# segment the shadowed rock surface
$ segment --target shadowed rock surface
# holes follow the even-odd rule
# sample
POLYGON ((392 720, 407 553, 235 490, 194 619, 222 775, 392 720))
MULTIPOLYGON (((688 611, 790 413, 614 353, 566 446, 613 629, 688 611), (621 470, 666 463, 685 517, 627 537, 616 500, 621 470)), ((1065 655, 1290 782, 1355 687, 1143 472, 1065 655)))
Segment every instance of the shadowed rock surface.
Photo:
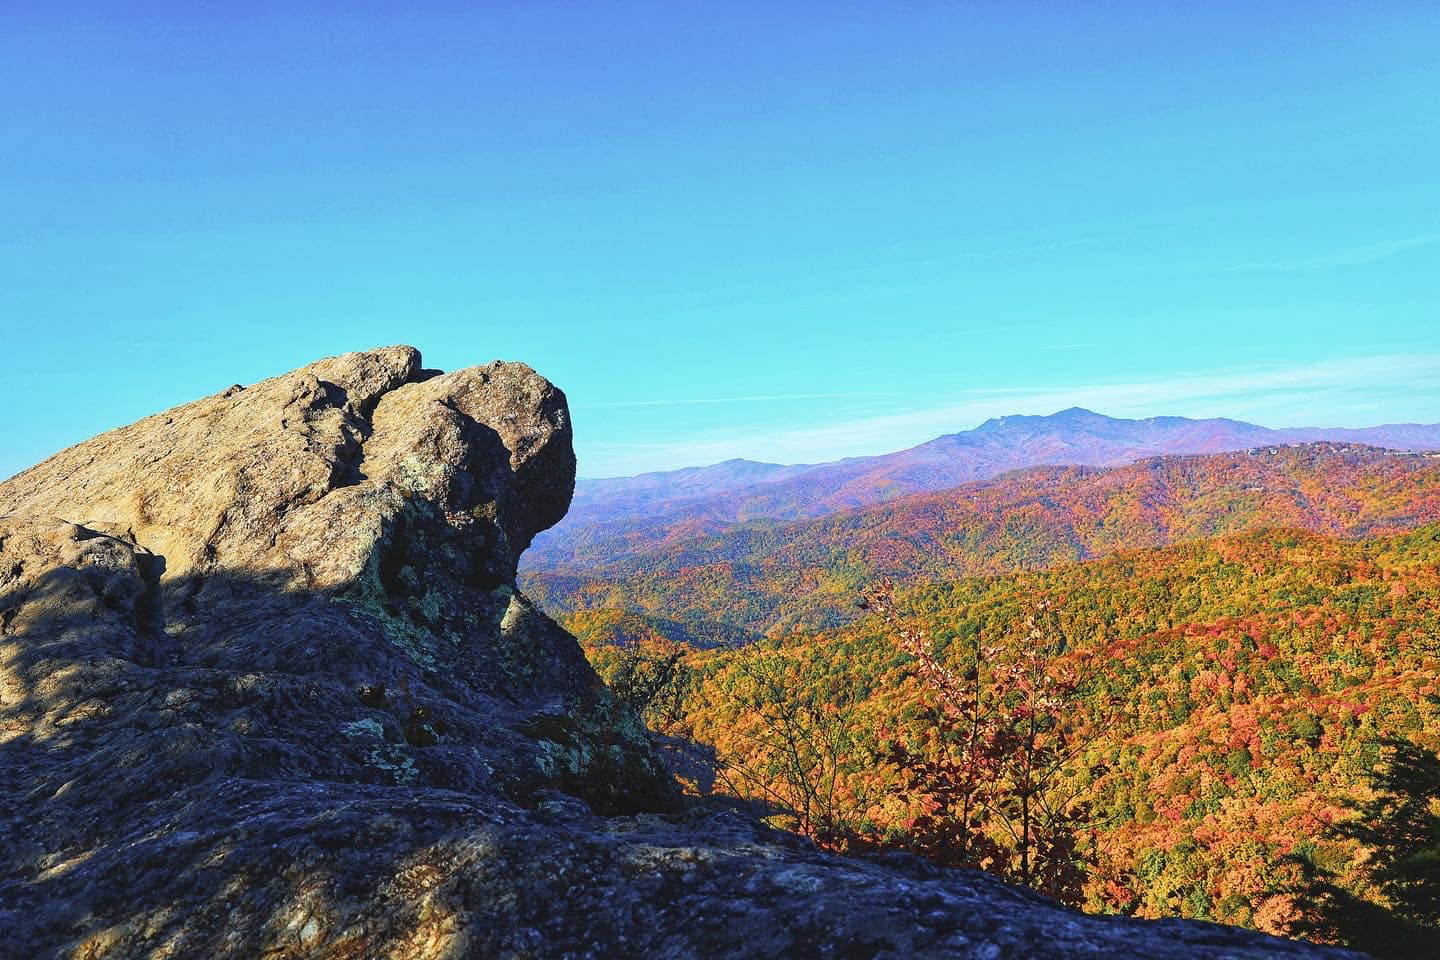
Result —
POLYGON ((565 396, 523 364, 496 363, 445 374, 425 370, 411 347, 334 357, 247 388, 233 388, 82 443, 0 485, 0 957, 606 957, 610 956, 1311 957, 1349 955, 1208 924, 1087 917, 974 872, 941 872, 913 859, 841 860, 722 812, 682 804, 641 726, 604 690, 573 640, 514 589, 516 561, 535 534, 563 517, 573 489, 574 461, 565 396))

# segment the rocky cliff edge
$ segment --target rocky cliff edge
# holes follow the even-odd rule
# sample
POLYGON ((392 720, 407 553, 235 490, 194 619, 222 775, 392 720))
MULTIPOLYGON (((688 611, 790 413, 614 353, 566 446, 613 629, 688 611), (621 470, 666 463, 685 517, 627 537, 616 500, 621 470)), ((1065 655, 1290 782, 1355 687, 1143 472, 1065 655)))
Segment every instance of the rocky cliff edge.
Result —
POLYGON ((1087 917, 974 872, 942 872, 911 859, 840 860, 733 816, 682 803, 640 724, 610 697, 571 638, 515 590, 516 561, 535 534, 563 517, 574 485, 574 458, 565 395, 525 365, 498 362, 445 374, 423 368, 414 348, 395 347, 331 358, 246 388, 237 386, 84 442, 0 484, 0 956, 417 958, 610 956, 1311 957, 1348 955, 1203 923, 1087 917))

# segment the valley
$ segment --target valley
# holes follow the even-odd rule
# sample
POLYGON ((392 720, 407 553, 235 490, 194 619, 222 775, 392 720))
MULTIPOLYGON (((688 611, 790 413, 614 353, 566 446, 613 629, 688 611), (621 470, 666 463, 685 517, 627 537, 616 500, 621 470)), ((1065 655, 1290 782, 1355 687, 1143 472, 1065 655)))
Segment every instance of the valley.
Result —
POLYGON ((1403 957, 1420 929, 1392 911, 1372 869, 1385 856, 1348 833, 1396 742, 1440 752, 1440 454, 1426 451, 1428 427, 1404 434, 1422 453, 1327 438, 1220 452, 1150 455, 1117 465, 1029 465, 957 486, 884 497, 873 484, 863 506, 773 507, 814 472, 875 480, 874 464, 804 469, 730 464, 591 490, 583 522, 556 530, 527 560, 520 582, 580 640, 593 664, 674 743, 690 743, 690 790, 735 798, 759 817, 842 852, 907 850, 946 866, 974 866, 1094 912, 1196 918, 1359 945, 1381 957, 1403 957), (1016 756, 1042 760, 1017 773, 1016 756), (1030 826, 1016 828, 1020 801, 1030 826))
POLYGON ((613 609, 683 623, 689 642, 710 643, 721 637, 779 635, 789 630, 839 625, 850 617, 856 593, 879 578, 933 581, 1027 570, 1107 555, 1116 550, 1166 544, 1281 525, 1345 537, 1383 534, 1440 519, 1440 458, 1344 443, 1320 442, 1235 453, 1156 457, 1117 467, 1034 467, 936 493, 923 493, 804 520, 738 522, 696 534, 684 526, 651 536, 622 528, 607 536, 592 525, 564 532, 565 561, 552 533, 549 550, 531 551, 522 567, 522 584, 548 609, 567 616, 613 609))

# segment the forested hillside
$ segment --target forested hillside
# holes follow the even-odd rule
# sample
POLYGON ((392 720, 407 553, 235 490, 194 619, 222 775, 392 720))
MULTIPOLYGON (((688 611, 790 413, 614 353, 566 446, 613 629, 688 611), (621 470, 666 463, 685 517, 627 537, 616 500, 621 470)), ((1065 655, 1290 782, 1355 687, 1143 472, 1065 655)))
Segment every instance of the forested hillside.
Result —
POLYGON ((523 587, 555 613, 612 610, 659 617, 684 627, 694 641, 835 626, 850 618, 855 592, 883 577, 912 582, 1039 569, 1139 547, 1164 545, 1271 526, 1289 526, 1342 537, 1363 537, 1408 529, 1440 518, 1440 457, 1328 442, 1204 456, 1158 457, 1115 468, 1051 467, 1019 471, 993 480, 794 523, 756 522, 725 527, 720 533, 629 545, 602 538, 580 550, 571 565, 528 566, 523 587))
MULTIPOLYGON (((1123 551, 1103 560, 902 590, 845 628, 705 651, 677 647, 635 620, 617 647, 614 615, 578 613, 567 618, 604 674, 627 681, 663 665, 676 696, 650 697, 652 723, 712 747, 718 759, 716 789, 749 799, 759 813, 838 848, 896 847, 1018 878, 1024 852, 1030 884, 1093 910, 1205 918, 1281 932, 1315 918, 1316 900, 1296 894, 1318 875, 1394 922, 1372 868, 1394 852, 1369 850, 1339 829, 1368 798, 1385 736, 1436 751, 1440 743, 1440 523, 1405 534, 1356 542, 1293 529, 1231 534, 1165 548, 1123 551), (1017 836, 1018 797, 1028 803, 1029 826, 1017 836), (1015 757, 1038 761, 1022 777, 1015 757)), ((1313 448, 1252 461, 1293 466, 1352 457, 1348 483, 1303 488, 1309 505, 1346 533, 1400 521, 1397 478, 1410 476, 1407 492, 1425 488, 1413 472, 1378 470, 1373 456, 1313 448), (1374 494, 1342 524, 1327 506, 1364 489, 1374 494)), ((1203 533, 1214 516, 1141 528, 1203 533)), ((1162 463, 1137 467, 1176 482, 1197 474, 1162 463)))
POLYGON ((593 565, 631 552, 665 548, 690 538, 720 535, 732 525, 768 521, 786 523, 991 479, 1005 472, 1039 466, 1116 466, 1155 456, 1210 454, 1317 441, 1363 444, 1404 451, 1440 450, 1440 424, 1392 424, 1362 428, 1271 428, 1224 418, 1194 419, 1170 416, 1135 419, 1115 418, 1077 407, 1044 416, 1013 415, 990 419, 973 429, 945 435, 901 451, 818 464, 783 465, 735 459, 711 465, 632 476, 578 481, 570 513, 554 529, 538 537, 527 557, 527 567, 538 570, 593 565))

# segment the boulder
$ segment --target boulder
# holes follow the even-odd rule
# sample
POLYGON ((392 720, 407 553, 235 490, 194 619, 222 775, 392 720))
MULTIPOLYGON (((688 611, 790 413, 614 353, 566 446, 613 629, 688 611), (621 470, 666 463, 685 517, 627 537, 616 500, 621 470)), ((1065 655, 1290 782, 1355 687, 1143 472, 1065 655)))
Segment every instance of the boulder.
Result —
POLYGON ((573 639, 515 589, 516 560, 534 536, 563 517, 574 487, 574 459, 565 395, 525 365, 499 362, 445 374, 424 369, 414 348, 396 347, 330 358, 246 388, 237 386, 79 444, 0 484, 0 956, 31 958, 801 956, 1112 957, 1339 957, 1347 954, 1208 924, 1088 917, 975 872, 937 870, 911 858, 837 860, 799 840, 680 797, 644 727, 601 684, 573 639))

